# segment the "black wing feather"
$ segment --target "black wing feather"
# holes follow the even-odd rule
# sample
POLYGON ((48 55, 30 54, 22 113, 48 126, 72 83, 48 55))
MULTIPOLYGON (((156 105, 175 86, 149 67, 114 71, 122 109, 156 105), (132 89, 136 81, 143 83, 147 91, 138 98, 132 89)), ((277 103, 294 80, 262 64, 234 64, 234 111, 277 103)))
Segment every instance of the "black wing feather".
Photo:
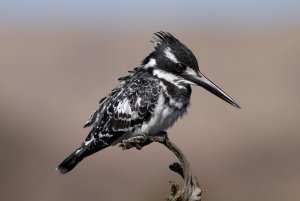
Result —
POLYGON ((134 132, 135 129, 139 127, 145 122, 149 121, 151 115, 154 111, 157 102, 160 89, 159 81, 154 78, 149 78, 134 76, 130 76, 123 80, 123 84, 113 90, 104 100, 83 127, 94 125, 89 135, 87 136, 86 141, 88 141, 94 138, 96 143, 98 138, 110 145, 124 134, 134 132))

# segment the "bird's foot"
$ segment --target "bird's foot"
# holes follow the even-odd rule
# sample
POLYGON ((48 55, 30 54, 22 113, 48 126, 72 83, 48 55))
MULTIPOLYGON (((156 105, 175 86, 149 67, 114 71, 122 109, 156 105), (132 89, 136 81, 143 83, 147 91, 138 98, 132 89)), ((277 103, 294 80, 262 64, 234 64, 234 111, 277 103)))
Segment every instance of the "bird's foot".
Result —
POLYGON ((124 150, 129 149, 134 147, 139 150, 143 148, 145 146, 151 143, 151 142, 148 137, 148 136, 140 134, 141 135, 137 135, 124 140, 121 142, 120 147, 124 150))
POLYGON ((167 132, 163 131, 163 132, 153 135, 150 136, 142 134, 131 137, 122 141, 119 146, 124 150, 129 149, 134 147, 139 150, 143 148, 144 146, 148 145, 153 142, 156 142, 163 143, 168 139, 167 134, 167 132))
POLYGON ((162 132, 155 135, 151 136, 151 141, 154 142, 164 143, 167 139, 168 141, 168 135, 166 131, 162 131, 162 132))

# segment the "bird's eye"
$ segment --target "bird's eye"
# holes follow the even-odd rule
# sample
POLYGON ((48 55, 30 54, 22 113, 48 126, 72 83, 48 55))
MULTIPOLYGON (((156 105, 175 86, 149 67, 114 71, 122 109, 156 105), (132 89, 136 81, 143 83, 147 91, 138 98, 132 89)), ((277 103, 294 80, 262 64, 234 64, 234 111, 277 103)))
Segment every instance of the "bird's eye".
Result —
POLYGON ((185 65, 181 63, 177 63, 176 66, 176 70, 179 72, 184 72, 182 71, 186 70, 186 65, 185 65))

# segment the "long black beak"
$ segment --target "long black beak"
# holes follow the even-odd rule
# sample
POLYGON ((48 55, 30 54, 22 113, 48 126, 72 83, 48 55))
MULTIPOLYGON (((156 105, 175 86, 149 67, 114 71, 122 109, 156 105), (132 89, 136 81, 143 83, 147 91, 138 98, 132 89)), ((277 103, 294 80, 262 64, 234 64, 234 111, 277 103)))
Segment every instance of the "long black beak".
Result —
POLYGON ((220 98, 232 105, 240 109, 240 106, 228 95, 215 84, 203 75, 203 74, 200 73, 196 75, 186 74, 184 77, 190 81, 204 88, 220 98))

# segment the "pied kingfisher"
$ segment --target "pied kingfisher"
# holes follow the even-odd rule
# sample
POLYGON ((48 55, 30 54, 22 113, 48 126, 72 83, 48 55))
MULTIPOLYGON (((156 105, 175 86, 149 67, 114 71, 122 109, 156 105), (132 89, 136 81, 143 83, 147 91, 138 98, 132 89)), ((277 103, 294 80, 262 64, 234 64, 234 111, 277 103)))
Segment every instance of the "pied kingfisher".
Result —
POLYGON ((238 104, 217 86, 207 78, 199 71, 197 59, 190 49, 169 33, 163 32, 157 32, 154 37, 155 49, 142 62, 140 66, 133 69, 128 76, 122 77, 117 80, 121 82, 119 86, 112 90, 110 94, 100 100, 98 107, 83 127, 93 126, 87 137, 77 150, 76 150, 59 165, 57 169, 60 173, 65 174, 71 170, 84 158, 94 153, 135 135, 141 134, 146 135, 154 135, 162 132, 168 129, 175 123, 177 119, 185 114, 190 103, 191 89, 191 84, 201 86, 222 99, 234 106, 240 108, 238 104))

